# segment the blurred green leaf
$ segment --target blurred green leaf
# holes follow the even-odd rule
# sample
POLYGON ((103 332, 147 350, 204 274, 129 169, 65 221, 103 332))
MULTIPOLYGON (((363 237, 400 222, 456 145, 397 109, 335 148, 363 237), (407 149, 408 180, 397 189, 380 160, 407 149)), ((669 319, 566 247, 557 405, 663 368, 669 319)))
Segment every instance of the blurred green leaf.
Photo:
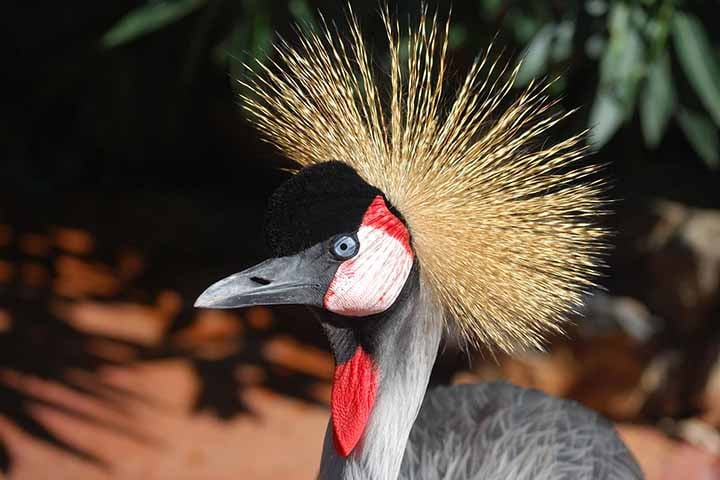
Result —
POLYGON ((720 125, 720 69, 715 51, 700 21, 693 15, 687 13, 679 12, 674 15, 673 26, 673 39, 680 63, 684 70, 688 80, 711 115, 717 125, 720 125))
POLYGON ((625 120, 625 107, 613 96, 602 92, 597 95, 591 110, 589 122, 591 131, 590 136, 590 141, 595 149, 601 148, 616 132, 625 120))
POLYGON ((269 15, 256 15, 251 38, 251 42, 252 53, 255 58, 260 58, 264 57, 272 46, 274 35, 274 31, 272 27, 269 15))
POLYGON ((521 65, 515 81, 515 86, 523 86, 528 84, 533 79, 545 73, 547 66, 554 30, 554 25, 544 25, 535 35, 521 55, 521 65))
MULTIPOLYGON (((267 6, 256 6, 253 1, 248 8, 254 14, 244 17, 243 21, 237 23, 230 33, 214 50, 216 61, 223 63, 227 62, 231 79, 242 79, 254 74, 252 70, 245 67, 246 64, 253 66, 256 61, 264 63, 272 47, 274 39, 274 31, 271 25, 271 16, 267 6)), ((233 82, 234 87, 239 94, 244 89, 239 82, 233 82)))
POLYGON ((641 94, 639 108, 642 129, 646 144, 654 149, 660 142, 670 119, 675 109, 676 98, 672 80, 670 61, 668 53, 664 52, 648 67, 646 84, 641 94))
POLYGON ((588 14, 592 16, 598 17, 602 15, 607 11, 608 7, 607 2, 603 0, 587 0, 585 3, 585 9, 588 14))
POLYGON ((106 48, 113 48, 132 41, 141 36, 161 29, 166 26, 177 21, 205 4, 208 0, 155 0, 133 10, 120 19, 115 25, 102 36, 101 41, 102 46, 106 48))
POLYGON ((467 40, 468 36, 468 32, 466 27, 462 25, 456 25, 450 27, 448 39, 450 49, 455 49, 459 48, 463 46, 467 40))
POLYGON ((290 12, 293 16, 295 20, 312 24, 314 23, 314 17, 311 9, 308 4, 306 0, 290 0, 288 4, 288 8, 290 12))
POLYGON ((636 4, 630 11, 630 19, 632 24, 638 28, 643 27, 647 24, 648 20, 648 15, 644 8, 636 4))
POLYGON ((619 2, 614 2, 608 16, 608 26, 611 33, 625 32, 628 28, 630 23, 631 12, 629 7, 625 3, 619 2))
POLYGON ((614 3, 608 18, 610 38, 600 62, 600 76, 598 90, 589 118, 589 126, 592 132, 590 138, 596 150, 605 145, 634 110, 639 81, 641 79, 645 53, 642 38, 631 22, 632 11, 625 3, 614 3))
POLYGON ((575 29, 575 25, 574 21, 564 20, 555 27, 554 38, 551 57, 553 62, 562 62, 568 59, 571 55, 573 44, 573 38, 575 29))
POLYGON ((479 5, 481 10, 486 17, 494 17, 499 11, 503 4, 503 0, 480 0, 479 5))
POLYGON ((585 52, 588 57, 589 58, 594 61, 599 59, 603 53, 605 49, 607 42, 603 36, 599 34, 592 34, 585 42, 585 52))
POLYGON ((515 12, 510 8, 506 16, 506 20, 513 31, 515 37, 520 44, 528 44, 541 28, 542 28, 543 22, 534 16, 528 15, 521 12, 515 12))
POLYGON ((677 115, 678 121, 684 133, 696 152, 705 162, 712 169, 717 169, 720 165, 720 140, 718 136, 718 130, 713 123, 711 119, 704 114, 692 111, 688 109, 680 108, 677 115))
POLYGON ((641 36, 631 23, 631 9, 621 2, 613 5, 608 21, 609 23, 610 37, 609 42, 600 63, 600 88, 612 93, 617 101, 624 107, 626 117, 630 116, 634 108, 638 84, 642 77, 645 52, 641 36))

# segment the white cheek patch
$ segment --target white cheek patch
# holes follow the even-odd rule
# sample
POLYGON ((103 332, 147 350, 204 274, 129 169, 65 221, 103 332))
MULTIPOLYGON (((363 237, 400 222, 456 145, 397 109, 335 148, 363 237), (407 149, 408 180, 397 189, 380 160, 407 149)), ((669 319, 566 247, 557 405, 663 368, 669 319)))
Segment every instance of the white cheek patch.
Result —
MULTIPOLYGON (((370 222, 363 222, 357 233, 360 249, 356 256, 342 263, 335 274, 324 299, 324 305, 327 310, 346 316, 367 316, 385 311, 393 304, 399 295, 410 273, 413 262, 413 256, 406 238, 407 232, 401 222, 386 210, 386 215, 391 215, 392 219, 385 218, 378 222, 377 208, 370 222), (403 235, 398 233, 398 227, 402 228, 403 235), (378 228, 364 223, 377 224, 378 228)), ((381 205, 372 205, 385 209, 384 201, 381 205)))

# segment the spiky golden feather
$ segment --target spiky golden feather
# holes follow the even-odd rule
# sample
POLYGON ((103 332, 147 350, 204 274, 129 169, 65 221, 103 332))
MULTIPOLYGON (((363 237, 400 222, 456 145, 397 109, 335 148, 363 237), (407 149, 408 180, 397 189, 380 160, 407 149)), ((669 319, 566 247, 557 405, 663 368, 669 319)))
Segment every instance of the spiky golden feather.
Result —
POLYGON ((580 134, 547 146, 548 132, 568 115, 555 112, 554 102, 547 97, 547 85, 532 84, 516 99, 505 107, 516 74, 486 53, 474 63, 446 109, 446 78, 449 22, 439 26, 437 19, 424 16, 401 42, 398 24, 386 12, 382 15, 389 47, 389 99, 383 98, 357 19, 350 14, 348 39, 324 23, 319 30, 301 35, 295 47, 282 40, 275 48, 275 60, 253 63, 249 78, 238 80, 246 87, 242 102, 261 133, 301 167, 333 159, 349 163, 369 183, 381 189, 406 219, 421 268, 422 280, 445 310, 447 320, 473 346, 484 344, 506 351, 540 346, 546 334, 560 331, 567 311, 580 303, 583 291, 592 285, 604 233, 592 220, 604 209, 602 181, 594 180, 598 167, 578 164, 585 151, 580 134), (407 60, 401 57, 401 48, 407 47, 407 60))

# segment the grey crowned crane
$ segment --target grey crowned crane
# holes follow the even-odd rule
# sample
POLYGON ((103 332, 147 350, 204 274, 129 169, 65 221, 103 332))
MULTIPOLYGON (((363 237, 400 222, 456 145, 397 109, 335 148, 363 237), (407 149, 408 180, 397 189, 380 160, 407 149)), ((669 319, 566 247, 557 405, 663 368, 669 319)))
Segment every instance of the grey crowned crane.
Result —
POLYGON ((438 28, 437 19, 424 16, 403 42, 396 23, 383 13, 389 44, 389 94, 381 94, 357 21, 350 15, 348 39, 327 27, 300 37, 295 47, 284 41, 276 49, 276 60, 267 65, 258 62, 245 82, 244 106, 264 136, 302 168, 274 192, 267 211, 266 235, 275 257, 213 284, 197 300, 196 307, 235 308, 257 305, 298 304, 310 306, 327 335, 336 363, 331 396, 331 410, 319 472, 319 479, 640 479, 641 471, 609 422, 576 404, 503 383, 443 387, 425 394, 443 331, 448 327, 471 348, 482 344, 507 352, 541 346, 545 334, 561 331, 563 314, 578 304, 583 292, 592 284, 605 232, 592 221, 604 208, 602 181, 596 180, 598 167, 577 162, 584 155, 583 134, 547 144, 547 131, 565 117, 546 96, 547 85, 532 85, 513 102, 505 102, 518 69, 508 71, 486 53, 475 63, 451 99, 445 89, 448 24, 438 28))

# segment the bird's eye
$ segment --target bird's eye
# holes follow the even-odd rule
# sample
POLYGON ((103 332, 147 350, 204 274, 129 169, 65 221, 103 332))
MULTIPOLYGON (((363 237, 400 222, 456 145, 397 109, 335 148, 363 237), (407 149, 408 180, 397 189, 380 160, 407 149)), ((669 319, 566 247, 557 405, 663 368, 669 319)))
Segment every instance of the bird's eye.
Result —
POLYGON ((338 236, 331 242, 330 251, 338 260, 346 260, 356 255, 359 249, 359 242, 356 236, 354 235, 343 234, 338 236))

